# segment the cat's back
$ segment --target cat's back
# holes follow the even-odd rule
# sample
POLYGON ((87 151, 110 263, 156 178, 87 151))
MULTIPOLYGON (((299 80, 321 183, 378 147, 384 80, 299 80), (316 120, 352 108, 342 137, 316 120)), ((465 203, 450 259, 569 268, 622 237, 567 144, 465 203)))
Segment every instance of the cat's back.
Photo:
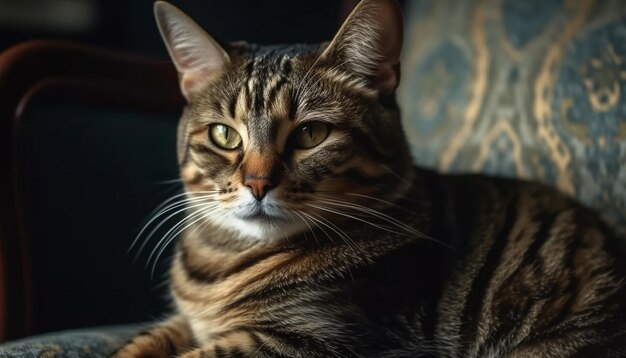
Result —
MULTIPOLYGON (((596 236, 600 237, 607 250, 619 257, 626 255, 626 238, 618 238, 594 210, 584 205, 572 197, 548 185, 536 181, 516 179, 477 174, 441 174, 431 170, 417 169, 417 177, 430 206, 430 215, 433 219, 434 231, 454 227, 455 232, 451 235, 465 237, 448 240, 451 244, 465 245, 473 242, 466 238, 478 236, 476 231, 487 227, 500 226, 503 234, 508 233, 521 240, 525 234, 540 239, 541 243, 550 240, 552 236, 564 236, 581 239, 585 237, 596 236)), ((449 232, 445 232, 441 235, 451 236, 449 232)))
POLYGON ((420 175, 432 204, 432 235, 445 237, 459 252, 439 304, 441 319, 437 334, 440 340, 448 342, 450 352, 461 350, 483 356, 518 347, 515 351, 520 356, 539 356, 553 345, 555 339, 563 342, 553 356, 565 356, 583 346, 588 346, 587 354, 614 347, 616 352, 626 353, 621 347, 626 336, 626 290, 623 284, 625 274, 624 253, 621 243, 594 212, 566 195, 540 183, 475 175, 443 175, 423 170, 420 175))

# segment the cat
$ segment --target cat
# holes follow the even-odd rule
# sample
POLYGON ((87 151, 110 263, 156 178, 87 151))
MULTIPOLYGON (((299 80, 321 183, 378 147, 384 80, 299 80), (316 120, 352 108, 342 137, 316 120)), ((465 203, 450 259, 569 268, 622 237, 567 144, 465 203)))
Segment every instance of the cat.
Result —
POLYGON ((180 10, 165 2, 155 2, 155 17, 180 79, 180 88, 187 101, 178 129, 178 155, 189 224, 178 242, 169 278, 176 314, 141 333, 114 354, 115 358, 146 357, 626 357, 626 299, 624 256, 618 241, 595 213, 561 193, 537 183, 476 175, 444 175, 413 165, 394 96, 400 79, 399 60, 402 43, 402 17, 397 0, 361 0, 330 42, 315 46, 305 45, 260 47, 243 43, 220 45, 180 10))

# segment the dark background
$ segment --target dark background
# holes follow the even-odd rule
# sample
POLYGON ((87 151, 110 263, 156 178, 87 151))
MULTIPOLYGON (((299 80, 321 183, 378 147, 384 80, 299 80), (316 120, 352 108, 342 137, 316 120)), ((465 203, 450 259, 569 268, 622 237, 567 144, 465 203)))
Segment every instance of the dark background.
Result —
MULTIPOLYGON (((88 105, 44 102, 31 104, 20 135, 22 144, 20 156, 25 218, 30 241, 34 320, 33 333, 80 327, 143 321, 159 318, 168 311, 167 289, 164 283, 169 251, 161 261, 153 278, 146 266, 147 257, 157 240, 152 240, 137 260, 132 260, 137 251, 126 253, 144 219, 162 201, 181 190, 177 183, 165 182, 176 178, 175 133, 177 114, 136 112, 88 105)), ((0 50, 30 39, 52 39, 69 40, 128 53, 138 53, 154 57, 157 61, 166 60, 166 53, 152 16, 152 0, 0 0, 0 50)), ((339 0, 228 0, 181 0, 173 2, 203 26, 208 32, 221 41, 245 40, 261 44, 298 42, 313 43, 329 40, 337 29, 347 5, 339 0)), ((170 221, 165 227, 169 228, 176 221, 170 221)))
MULTIPOLYGON (((152 1, 148 0, 0 0, 0 32, 0 49, 5 48, 20 41, 36 38, 68 39, 111 48, 165 56, 165 50, 161 42, 152 14, 152 1), (61 14, 56 17, 67 19, 51 20, 47 14, 61 14), (73 8, 76 15, 62 15, 72 13, 73 8), (39 17, 32 13, 43 13, 39 17), (25 13, 25 16, 16 16, 25 13)), ((329 40, 336 29, 342 15, 341 9, 346 1, 334 0, 175 0, 170 2, 176 5, 204 27, 212 36, 222 41, 244 40, 260 44, 301 42, 314 43, 329 40)))

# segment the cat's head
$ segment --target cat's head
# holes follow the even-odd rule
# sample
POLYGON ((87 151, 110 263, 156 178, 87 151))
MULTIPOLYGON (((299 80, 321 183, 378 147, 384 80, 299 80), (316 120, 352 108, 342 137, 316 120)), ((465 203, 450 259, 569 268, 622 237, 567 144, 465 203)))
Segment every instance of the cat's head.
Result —
POLYGON ((182 178, 187 192, 194 198, 189 207, 202 211, 199 215, 223 228, 250 238, 263 239, 288 236, 317 226, 329 230, 335 221, 359 216, 400 196, 406 191, 412 176, 411 162, 394 97, 399 78, 399 57, 402 44, 402 21, 399 6, 395 0, 364 0, 356 7, 330 43, 314 46, 260 47, 242 44, 221 46, 186 15, 170 4, 160 1, 155 4, 155 13, 160 31, 179 74, 181 91, 188 102, 179 125, 178 151, 182 178))

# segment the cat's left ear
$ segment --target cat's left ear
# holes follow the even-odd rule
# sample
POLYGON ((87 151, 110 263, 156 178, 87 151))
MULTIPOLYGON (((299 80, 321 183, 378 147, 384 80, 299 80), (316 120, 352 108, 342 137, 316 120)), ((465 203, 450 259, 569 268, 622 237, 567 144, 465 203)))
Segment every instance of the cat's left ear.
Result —
POLYGON ((339 64, 349 71, 365 78, 372 87, 382 93, 392 93, 399 83, 399 60, 403 39, 403 24, 400 6, 396 0, 362 0, 355 8, 343 24, 334 38, 322 54, 321 58, 328 59, 334 63, 339 64))
POLYGON ((195 22, 180 10, 174 6, 164 1, 157 1, 154 5, 154 12, 158 27, 171 58, 179 73, 181 90, 187 101, 192 101, 196 94, 200 92, 210 81, 222 73, 224 67, 230 60, 229 56, 225 50, 195 22))

